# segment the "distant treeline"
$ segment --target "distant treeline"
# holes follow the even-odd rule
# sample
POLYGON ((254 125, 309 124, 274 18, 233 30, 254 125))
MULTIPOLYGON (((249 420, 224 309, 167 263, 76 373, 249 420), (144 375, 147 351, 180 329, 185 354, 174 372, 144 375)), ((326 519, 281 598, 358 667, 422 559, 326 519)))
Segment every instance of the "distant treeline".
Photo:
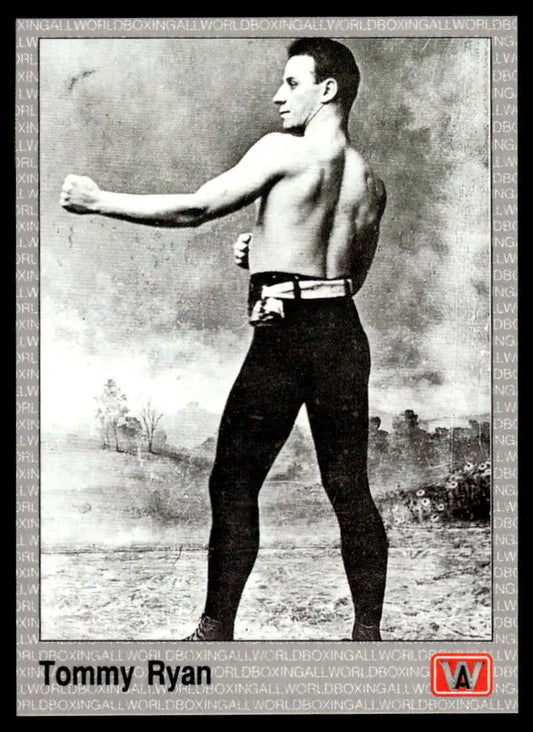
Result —
POLYGON ((381 429, 381 421, 378 416, 370 419, 369 446, 369 473, 375 482, 380 482, 389 487, 410 487, 431 482, 462 468, 467 463, 478 464, 488 460, 490 455, 490 427, 489 422, 470 421, 468 427, 438 427, 430 433, 419 425, 418 415, 409 409, 393 420, 392 430, 388 432, 381 429))
MULTIPOLYGON (((370 418, 368 459, 369 475, 372 487, 376 492, 404 489, 431 484, 444 478, 468 463, 476 465, 488 460, 490 455, 490 422, 470 420, 468 427, 436 427, 432 432, 423 428, 413 410, 408 409, 393 419, 391 432, 381 429, 381 419, 375 416, 370 418)), ((191 449, 167 444, 167 435, 159 426, 162 414, 153 407, 149 398, 138 416, 132 414, 127 405, 127 398, 114 380, 109 379, 96 399, 98 406, 96 413, 103 448, 123 452, 135 452, 146 451, 168 456, 195 473, 209 472, 214 457, 217 439, 213 436, 191 449)), ((307 482, 317 479, 318 473, 314 448, 310 437, 296 425, 287 443, 277 460, 270 475, 270 479, 307 482)))

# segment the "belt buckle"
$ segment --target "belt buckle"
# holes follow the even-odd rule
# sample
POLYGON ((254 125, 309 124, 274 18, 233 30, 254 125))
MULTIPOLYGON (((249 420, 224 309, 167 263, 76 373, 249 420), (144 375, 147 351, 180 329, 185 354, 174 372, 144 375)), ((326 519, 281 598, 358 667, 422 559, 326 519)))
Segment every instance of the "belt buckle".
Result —
POLYGON ((284 309, 282 300, 274 297, 265 297, 256 301, 252 310, 249 321, 252 326, 257 327, 270 327, 280 322, 285 318, 284 309))

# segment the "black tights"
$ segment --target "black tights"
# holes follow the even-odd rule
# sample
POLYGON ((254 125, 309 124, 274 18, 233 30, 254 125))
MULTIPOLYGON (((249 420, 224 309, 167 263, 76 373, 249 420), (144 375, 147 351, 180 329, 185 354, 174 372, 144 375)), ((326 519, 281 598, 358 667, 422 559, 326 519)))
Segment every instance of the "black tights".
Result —
POLYGON ((269 470, 289 435, 302 403, 306 405, 324 487, 337 516, 340 528, 342 556, 358 622, 379 626, 385 585, 387 558, 387 541, 382 521, 369 491, 367 471, 369 348, 355 306, 349 297, 323 300, 285 301, 286 319, 279 324, 256 329, 249 352, 229 396, 220 427, 216 458, 210 481, 212 527, 209 544, 208 587, 205 613, 232 626, 246 581, 253 567, 259 547, 258 494, 269 470))

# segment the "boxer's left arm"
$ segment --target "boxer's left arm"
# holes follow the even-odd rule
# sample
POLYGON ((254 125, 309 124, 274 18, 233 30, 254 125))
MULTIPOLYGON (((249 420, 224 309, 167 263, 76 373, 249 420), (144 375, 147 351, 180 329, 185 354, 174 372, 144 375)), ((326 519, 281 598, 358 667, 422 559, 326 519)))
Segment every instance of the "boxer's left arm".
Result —
POLYGON ((281 133, 271 133, 260 139, 233 168, 202 185, 196 192, 188 194, 139 195, 104 191, 90 178, 74 175, 67 176, 61 194, 60 203, 66 210, 80 214, 93 213, 147 225, 169 227, 193 227, 235 211, 250 203, 260 195, 263 190, 285 174, 288 160, 286 136, 281 133))
POLYGON ((387 198, 385 186, 379 178, 372 177, 372 195, 361 208, 360 214, 356 222, 357 228, 353 244, 352 275, 354 294, 358 292, 364 283, 375 255, 380 233, 380 223, 386 206, 387 198))

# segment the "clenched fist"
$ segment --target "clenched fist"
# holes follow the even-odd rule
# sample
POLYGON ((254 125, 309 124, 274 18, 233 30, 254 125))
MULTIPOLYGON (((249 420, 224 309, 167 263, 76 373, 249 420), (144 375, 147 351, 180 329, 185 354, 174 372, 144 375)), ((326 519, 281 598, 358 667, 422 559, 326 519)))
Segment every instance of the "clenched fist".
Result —
POLYGON ((236 265, 247 270, 249 267, 249 261, 248 257, 249 251, 249 247, 252 237, 252 233, 241 233, 238 237, 233 246, 234 257, 234 261, 236 265))
POLYGON ((98 185, 89 177, 70 174, 66 177, 62 189, 60 199, 60 205, 67 210, 75 213, 82 214, 96 212, 96 208, 100 192, 98 185))

